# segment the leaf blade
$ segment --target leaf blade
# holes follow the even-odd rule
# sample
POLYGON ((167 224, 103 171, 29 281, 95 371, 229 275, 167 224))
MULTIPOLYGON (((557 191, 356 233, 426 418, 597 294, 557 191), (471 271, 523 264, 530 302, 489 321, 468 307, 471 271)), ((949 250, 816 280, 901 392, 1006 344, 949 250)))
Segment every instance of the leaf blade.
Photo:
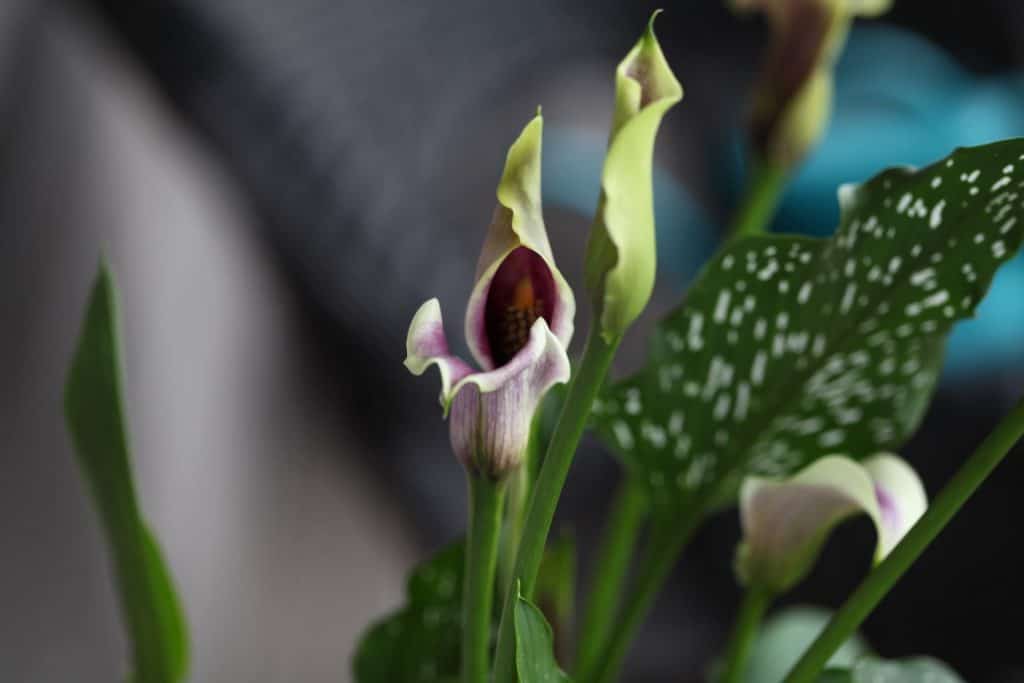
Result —
POLYGON ((1024 141, 1018 139, 955 151, 949 158, 918 171, 891 168, 860 186, 840 190, 841 226, 830 240, 776 235, 746 238, 728 246, 708 264, 682 305, 659 325, 648 364, 636 375, 614 385, 596 406, 593 421, 600 435, 646 483, 656 512, 666 517, 697 497, 729 502, 741 477, 751 473, 780 477, 829 452, 843 452, 860 459, 878 450, 898 448, 919 425, 939 374, 946 335, 954 322, 972 315, 998 268, 1019 249, 1023 233, 1024 141))
POLYGON ((460 541, 447 547, 414 569, 408 581, 406 606, 369 627, 361 639, 352 663, 356 683, 390 683, 394 681, 406 681, 410 683, 426 683, 430 681, 455 681, 459 678, 461 635, 461 602, 464 567, 464 543, 460 541))
POLYGON ((122 608, 134 649, 134 680, 170 683, 184 679, 188 666, 188 642, 185 621, 167 566, 163 560, 156 540, 147 528, 140 512, 132 474, 130 450, 123 407, 120 336, 116 289, 112 275, 102 263, 87 305, 86 314, 65 387, 65 416, 82 474, 88 484, 106 532, 116 573, 122 608))
POLYGON ((528 601, 519 594, 515 605, 516 665, 519 683, 567 683, 570 679, 559 667, 554 655, 554 642, 552 630, 540 609, 528 601))

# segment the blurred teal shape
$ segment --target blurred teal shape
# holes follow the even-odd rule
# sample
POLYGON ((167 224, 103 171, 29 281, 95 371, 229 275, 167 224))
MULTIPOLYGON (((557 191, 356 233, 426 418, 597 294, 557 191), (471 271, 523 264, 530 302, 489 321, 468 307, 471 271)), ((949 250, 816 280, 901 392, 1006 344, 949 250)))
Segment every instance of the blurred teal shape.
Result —
MULTIPOLYGON (((834 116, 822 144, 808 158, 786 192, 773 228, 778 231, 828 235, 838 223, 837 188, 844 183, 864 181, 884 168, 899 165, 923 166, 948 154, 954 147, 975 145, 1024 135, 1024 73, 1016 72, 993 75, 972 74, 934 44, 911 32, 878 24, 856 26, 838 67, 834 116)), ((952 335, 945 368, 946 379, 959 380, 1009 367, 1024 368, 1024 253, 1001 269, 976 318, 957 327, 952 335)), ((733 195, 739 192, 743 163, 742 135, 736 130, 729 154, 733 195)))
POLYGON ((838 221, 838 207, 835 197, 836 188, 845 182, 860 182, 884 168, 897 165, 923 166, 949 153, 954 147, 977 145, 1024 134, 1024 75, 1017 72, 984 77, 969 72, 934 44, 911 32, 884 25, 856 26, 837 69, 837 87, 833 119, 821 146, 810 155, 786 193, 775 227, 816 234, 828 234, 838 221))
MULTIPOLYGON (((703 208, 677 179, 656 164, 654 168, 653 180, 657 236, 659 277, 669 282, 689 282, 703 264, 710 258, 718 239, 718 228, 709 219, 703 208)), ((545 133, 542 175, 544 206, 549 209, 558 208, 572 211, 589 218, 594 215, 600 191, 600 176, 607 145, 607 133, 548 123, 545 133)))
MULTIPOLYGON (((832 613, 825 609, 814 607, 792 607, 768 619, 757 637, 743 682, 748 683, 780 683, 802 654, 826 626, 832 613)), ((841 647, 828 662, 830 667, 849 668, 861 656, 869 653, 870 649, 859 636, 854 636, 841 647)))
MULTIPOLYGON (((838 223, 837 188, 844 183, 864 181, 885 168, 900 165, 923 166, 948 154, 953 149, 1024 135, 1024 72, 983 75, 971 73, 938 47, 915 33, 885 25, 856 25, 837 69, 835 112, 822 144, 810 155, 784 195, 774 230, 826 236, 838 223)), ((970 379, 979 372, 995 372, 1009 367, 1024 368, 1024 304, 1024 257, 1023 253, 1000 270, 975 319, 959 325, 952 334, 945 369, 946 380, 970 379)), ((682 290, 713 252, 723 231, 677 179, 656 165, 654 178, 660 278, 682 290)), ((607 142, 604 132, 549 125, 545 143, 543 178, 545 205, 592 216, 599 192, 600 171, 607 142)), ((740 190, 745 152, 738 126, 726 148, 725 185, 734 203, 740 190)))

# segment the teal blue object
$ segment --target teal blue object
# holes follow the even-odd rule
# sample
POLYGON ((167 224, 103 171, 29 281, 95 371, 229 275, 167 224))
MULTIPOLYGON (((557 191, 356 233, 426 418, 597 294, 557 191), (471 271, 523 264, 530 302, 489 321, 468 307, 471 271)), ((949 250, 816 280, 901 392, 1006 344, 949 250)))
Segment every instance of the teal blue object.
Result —
MULTIPOLYGON (((670 282, 688 283, 712 254, 718 239, 718 228, 680 182, 666 170, 655 165, 653 177, 660 277, 670 282)), ((601 170, 607 145, 607 133, 549 124, 545 132, 542 175, 543 201, 546 208, 559 208, 573 211, 589 218, 593 216, 599 195, 601 170)))
MULTIPOLYGON (((791 607, 771 617, 765 624, 758 636, 742 683, 780 683, 802 654, 825 628, 831 617, 831 611, 816 607, 791 607)), ((850 666, 860 657, 870 652, 870 648, 858 634, 854 634, 829 660, 829 666, 845 668, 850 666)))
MULTIPOLYGON (((971 73, 935 45, 914 33, 878 24, 856 26, 837 69, 835 111, 824 141, 808 158, 784 195, 774 230, 819 235, 828 234, 838 222, 837 187, 843 183, 862 181, 885 167, 897 165, 924 166, 954 149, 1024 135, 1024 74, 1018 72, 981 76, 971 73)), ((1001 270, 976 319, 957 327, 951 339, 945 370, 946 380, 970 379, 980 372, 994 373, 1007 368, 1024 368, 1024 253, 1001 270)), ((738 194, 743 173, 742 133, 736 129, 729 154, 729 184, 738 194)))

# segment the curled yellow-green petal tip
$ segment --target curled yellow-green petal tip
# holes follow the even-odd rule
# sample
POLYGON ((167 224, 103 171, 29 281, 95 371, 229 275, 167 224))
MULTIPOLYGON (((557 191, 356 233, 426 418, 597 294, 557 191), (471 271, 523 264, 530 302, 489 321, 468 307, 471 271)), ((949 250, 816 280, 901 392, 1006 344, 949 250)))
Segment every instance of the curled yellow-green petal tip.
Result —
POLYGON ((654 31, 654 24, 657 17, 664 12, 664 8, 657 8, 652 13, 649 19, 646 32, 644 38, 650 40, 655 40, 654 31))
POLYGON ((683 90, 667 62, 654 33, 653 25, 660 10, 653 13, 644 34, 616 69, 615 109, 611 137, 602 175, 602 190, 586 256, 586 282, 592 298, 602 337, 609 342, 621 336, 646 306, 654 287, 656 253, 652 182, 654 141, 663 115, 683 97, 683 90))

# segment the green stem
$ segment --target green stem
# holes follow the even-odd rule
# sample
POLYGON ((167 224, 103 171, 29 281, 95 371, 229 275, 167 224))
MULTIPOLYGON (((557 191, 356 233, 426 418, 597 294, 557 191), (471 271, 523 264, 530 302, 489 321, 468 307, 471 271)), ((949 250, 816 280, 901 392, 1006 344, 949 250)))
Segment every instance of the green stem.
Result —
POLYGON ((765 613, 773 598, 773 592, 757 586, 749 586, 745 593, 727 651, 723 673, 719 683, 739 683, 744 679, 752 646, 765 613))
POLYGON ((683 518, 675 521, 672 527, 651 538, 649 545, 650 553, 645 560, 634 590, 627 601, 625 611, 616 622, 616 628, 611 635, 611 639, 603 653, 603 660, 592 677, 579 679, 585 683, 611 683, 618 680, 630 645, 653 604, 663 584, 669 575, 683 549, 702 520, 707 497, 703 497, 694 504, 683 518))
MULTIPOLYGON (((587 340, 581 362, 568 390, 564 404, 528 505, 525 524, 517 555, 513 579, 521 581, 521 593, 527 600, 531 598, 554 514, 577 447, 592 407, 616 351, 619 339, 607 344, 593 329, 587 340)), ((495 683, 511 683, 515 680, 515 643, 513 617, 514 595, 508 591, 499 628, 498 646, 495 665, 495 683)))
POLYGON ((501 548, 499 556, 499 574, 500 586, 512 588, 514 563, 523 528, 526 503, 530 491, 531 483, 529 461, 531 457, 530 452, 533 448, 533 437, 522 465, 509 475, 509 480, 504 525, 501 537, 501 548))
POLYGON ((730 235, 732 239, 763 233, 771 221, 780 200, 789 175, 784 167, 768 162, 755 162, 750 180, 746 187, 739 207, 733 219, 730 235))
POLYGON ((467 543, 463 602, 462 683, 486 683, 488 679, 491 621, 493 610, 494 584, 505 486, 504 482, 495 482, 486 476, 469 473, 468 477, 470 502, 470 519, 467 543))
POLYGON ((929 545, 1024 434, 1024 401, 1021 401, 984 441, 932 503, 927 511, 892 551, 865 579, 834 615, 826 628, 805 652, 786 678, 784 683, 808 683, 816 679, 834 653, 854 632, 919 556, 929 545))
POLYGON ((589 678, 610 635, 621 600, 621 596, 640 529, 646 517, 647 501, 643 488, 635 478, 628 477, 622 481, 616 494, 604 540, 596 565, 597 571, 590 593, 581 629, 575 670, 582 681, 589 678))

